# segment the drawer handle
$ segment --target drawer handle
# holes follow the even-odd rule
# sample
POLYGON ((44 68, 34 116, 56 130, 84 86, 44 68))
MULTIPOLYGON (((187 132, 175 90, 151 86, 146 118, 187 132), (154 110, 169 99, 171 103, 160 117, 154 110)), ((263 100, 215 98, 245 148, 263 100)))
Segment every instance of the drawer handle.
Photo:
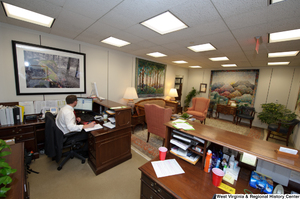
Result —
POLYGON ((158 191, 160 194, 162 190, 159 188, 158 187, 158 191))
POLYGON ((151 185, 152 187, 155 186, 155 183, 151 182, 151 185))
POLYGON ((148 198, 153 199, 153 196, 152 195, 148 198))
POLYGON ((16 130, 12 130, 13 134, 15 131, 16 130))

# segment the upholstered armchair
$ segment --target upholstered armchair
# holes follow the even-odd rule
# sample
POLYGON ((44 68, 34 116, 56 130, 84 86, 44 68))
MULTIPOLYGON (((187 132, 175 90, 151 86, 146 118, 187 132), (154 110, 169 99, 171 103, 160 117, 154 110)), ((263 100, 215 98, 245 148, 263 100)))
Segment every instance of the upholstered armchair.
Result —
POLYGON ((149 141, 150 133, 157 135, 163 138, 163 146, 165 142, 166 133, 167 129, 164 123, 170 121, 172 113, 172 109, 170 108, 164 108, 154 104, 145 104, 144 106, 145 110, 145 114, 148 131, 147 143, 149 141))
POLYGON ((200 122, 205 124, 205 121, 207 114, 210 102, 210 99, 209 99, 202 97, 196 97, 192 99, 192 107, 188 108, 188 109, 187 113, 194 116, 192 117, 194 118, 201 121, 200 122))

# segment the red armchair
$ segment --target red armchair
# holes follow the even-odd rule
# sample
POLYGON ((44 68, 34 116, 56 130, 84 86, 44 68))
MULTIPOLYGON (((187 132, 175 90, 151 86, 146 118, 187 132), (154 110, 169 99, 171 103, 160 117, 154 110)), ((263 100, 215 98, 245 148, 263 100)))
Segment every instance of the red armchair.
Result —
POLYGON ((153 104, 145 104, 144 106, 145 110, 145 114, 148 131, 147 143, 149 141, 150 133, 157 135, 163 138, 163 146, 165 142, 165 140, 167 127, 163 124, 171 120, 170 119, 172 114, 172 109, 170 108, 163 108, 157 105, 153 104))
POLYGON ((205 121, 210 102, 210 99, 204 98, 205 97, 200 97, 198 98, 196 97, 192 99, 192 107, 188 108, 188 109, 187 113, 194 116, 192 117, 194 118, 201 121, 200 122, 205 124, 205 121))

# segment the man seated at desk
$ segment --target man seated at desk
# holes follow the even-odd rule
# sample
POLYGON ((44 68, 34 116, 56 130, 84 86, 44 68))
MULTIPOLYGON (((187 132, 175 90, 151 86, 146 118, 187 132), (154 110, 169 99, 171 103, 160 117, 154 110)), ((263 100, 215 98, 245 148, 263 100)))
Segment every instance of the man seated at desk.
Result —
POLYGON ((82 154, 85 156, 87 154, 88 149, 88 136, 86 132, 82 129, 90 128, 94 127, 96 123, 94 121, 84 125, 80 125, 76 123, 82 122, 80 117, 76 117, 74 113, 74 108, 77 104, 77 96, 75 95, 68 95, 65 100, 67 104, 63 107, 60 110, 57 115, 56 120, 56 124, 59 129, 65 134, 76 131, 79 132, 76 136, 75 139, 79 141, 80 140, 85 140, 86 138, 86 142, 83 149, 86 153, 86 154, 82 154))

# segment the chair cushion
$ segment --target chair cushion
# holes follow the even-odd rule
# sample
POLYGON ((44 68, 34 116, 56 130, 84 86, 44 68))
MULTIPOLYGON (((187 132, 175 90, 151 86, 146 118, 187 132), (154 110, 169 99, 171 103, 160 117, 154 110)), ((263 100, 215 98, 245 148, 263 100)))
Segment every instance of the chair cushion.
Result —
POLYGON ((237 114, 237 118, 238 117, 246 119, 252 120, 255 118, 250 115, 241 114, 237 114))
MULTIPOLYGON (((278 125, 276 124, 270 124, 268 127, 268 129, 272 131, 276 131, 277 132, 278 125)), ((287 134, 288 130, 286 127, 281 126, 279 130, 279 133, 286 134, 287 134)))

